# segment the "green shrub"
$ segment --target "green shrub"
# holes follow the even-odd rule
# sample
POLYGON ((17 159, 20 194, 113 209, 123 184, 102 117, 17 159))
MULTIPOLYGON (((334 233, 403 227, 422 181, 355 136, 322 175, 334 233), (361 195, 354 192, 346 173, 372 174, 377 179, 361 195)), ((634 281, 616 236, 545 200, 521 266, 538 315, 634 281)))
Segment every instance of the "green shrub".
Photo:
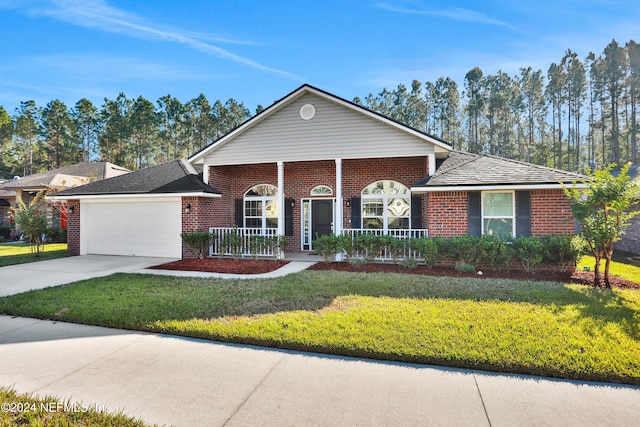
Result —
POLYGON ((351 258, 349 261, 350 264, 355 267, 361 267, 367 264, 367 262, 365 259, 356 257, 355 258, 351 258))
POLYGON ((313 241, 313 248, 317 254, 322 255, 327 263, 334 258, 337 253, 341 250, 341 243, 342 241, 340 237, 335 235, 324 235, 317 238, 313 241))
POLYGON ((249 241, 249 251, 253 260, 256 260, 259 254, 265 250, 266 244, 265 236, 255 235, 251 235, 249 241))
POLYGON ((207 231, 195 231, 189 232, 181 233, 181 237, 183 242, 191 251, 198 259, 202 259, 206 257, 209 253, 209 249, 214 239, 214 234, 207 231))
POLYGON ((476 269, 475 265, 465 262, 461 261, 457 261, 455 264, 455 269, 460 272, 465 273, 475 273, 476 269))
POLYGON ((46 235, 51 242, 56 243, 66 243, 67 241, 67 231, 66 229, 56 228, 49 228, 47 232, 46 231, 46 235))
POLYGON ((412 257, 408 257, 404 259, 403 259, 401 263, 402 266, 407 269, 411 270, 416 269, 419 265, 419 264, 418 260, 412 257))
POLYGON ((398 239, 390 235, 386 235, 384 236, 379 236, 379 239, 381 247, 380 252, 385 251, 390 255, 394 264, 396 264, 405 251, 405 240, 398 239))
POLYGON ((224 255, 225 253, 230 252, 234 259, 238 259, 242 254, 244 242, 244 239, 237 226, 234 226, 231 232, 225 234, 222 239, 222 247, 220 251, 220 255, 224 255))
POLYGON ((8 226, 0 226, 0 237, 3 238, 5 239, 3 240, 9 240, 11 236, 12 227, 8 226))
POLYGON ((542 255, 543 259, 542 264, 549 266, 554 270, 565 271, 575 265, 583 251, 584 240, 577 239, 573 239, 569 236, 560 236, 550 235, 541 238, 543 249, 542 255))
POLYGON ((282 235, 278 235, 276 236, 265 236, 265 245, 270 249, 272 256, 273 260, 276 261, 280 258, 280 253, 285 251, 286 244, 286 238, 282 235))
POLYGON ((446 253, 453 259, 464 263, 476 265, 480 262, 484 260, 486 256, 484 252, 485 248, 481 238, 472 236, 466 237, 459 236, 450 238, 446 253))
POLYGON ((351 259, 354 254, 355 248, 352 237, 349 235, 341 235, 337 237, 338 253, 344 253, 345 257, 347 261, 351 259))
POLYGON ((425 263, 428 267, 432 267, 437 262, 439 249, 439 241, 435 239, 427 238, 412 238, 409 242, 410 248, 418 253, 420 258, 424 259, 425 263))
POLYGON ((491 266, 493 270, 501 271, 510 264, 514 257, 514 252, 512 242, 491 236, 483 236, 480 240, 480 244, 482 247, 482 252, 483 258, 481 262, 487 263, 491 266))
POLYGON ((384 241, 381 236, 379 236, 365 232, 360 234, 355 237, 354 241, 355 251, 359 253, 366 262, 372 262, 376 257, 380 256, 381 251, 384 247, 384 241))
POLYGON ((525 271, 532 274, 535 273, 535 269, 544 261, 544 247, 541 240, 535 237, 519 237, 513 240, 513 247, 515 258, 519 260, 525 271))

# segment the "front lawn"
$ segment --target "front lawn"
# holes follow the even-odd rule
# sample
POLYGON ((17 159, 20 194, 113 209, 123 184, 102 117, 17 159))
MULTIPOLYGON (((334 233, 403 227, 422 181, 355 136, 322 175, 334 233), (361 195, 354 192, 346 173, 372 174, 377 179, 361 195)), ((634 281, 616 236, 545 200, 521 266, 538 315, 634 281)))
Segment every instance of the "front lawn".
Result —
POLYGON ((378 273, 374 274, 327 271, 306 271, 276 279, 224 280, 166 277, 146 275, 122 274, 1 298, 0 313, 173 334, 207 339, 353 356, 579 379, 611 381, 640 384, 640 291, 610 290, 558 283, 471 278, 456 278, 378 273))
POLYGON ((59 258, 67 256, 67 243, 50 243, 43 245, 44 250, 37 258, 31 251, 31 245, 26 243, 13 243, 9 244, 0 244, 0 267, 11 265, 26 263, 59 258))
MULTIPOLYGON (((610 275, 616 276, 639 283, 640 283, 640 267, 627 263, 612 261, 610 265, 610 275)), ((592 256, 583 256, 579 261, 577 267, 578 270, 583 270, 585 266, 589 267, 590 271, 594 271, 595 263, 595 258, 592 256)), ((600 264, 600 270, 604 276, 605 260, 603 259, 600 264)))
POLYGON ((35 397, 28 394, 20 394, 11 389, 0 387, 0 426, 84 426, 88 427, 95 426, 143 427, 149 425, 142 421, 125 415, 121 411, 111 413, 111 408, 105 407, 97 407, 80 402, 62 401, 50 396, 42 398, 35 397))

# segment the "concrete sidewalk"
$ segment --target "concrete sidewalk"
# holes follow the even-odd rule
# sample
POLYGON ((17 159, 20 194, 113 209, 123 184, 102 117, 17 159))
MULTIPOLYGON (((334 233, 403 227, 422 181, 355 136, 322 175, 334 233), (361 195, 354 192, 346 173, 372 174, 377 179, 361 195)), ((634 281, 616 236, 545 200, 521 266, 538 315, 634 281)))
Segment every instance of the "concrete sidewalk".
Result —
POLYGON ((282 277, 287 275, 305 270, 316 263, 315 261, 291 261, 276 270, 267 273, 251 274, 214 273, 212 272, 185 271, 171 270, 143 269, 136 271, 136 273, 169 276, 186 277, 209 278, 236 279, 256 279, 282 277))
POLYGON ((97 277, 107 276, 116 273, 135 273, 187 277, 240 279, 279 277, 304 270, 316 262, 310 261, 292 261, 277 270, 268 273, 248 275, 166 270, 153 270, 148 267, 169 263, 177 260, 168 258, 95 255, 84 255, 9 266, 0 267, 0 297, 52 286, 56 286, 97 277))
POLYGON ((567 381, 525 376, 374 361, 217 343, 183 338, 31 319, 0 316, 0 384, 15 387, 18 391, 46 394, 118 410, 153 423, 183 426, 315 425, 472 426, 559 426, 610 426, 637 425, 640 415, 640 388, 610 384, 567 381))

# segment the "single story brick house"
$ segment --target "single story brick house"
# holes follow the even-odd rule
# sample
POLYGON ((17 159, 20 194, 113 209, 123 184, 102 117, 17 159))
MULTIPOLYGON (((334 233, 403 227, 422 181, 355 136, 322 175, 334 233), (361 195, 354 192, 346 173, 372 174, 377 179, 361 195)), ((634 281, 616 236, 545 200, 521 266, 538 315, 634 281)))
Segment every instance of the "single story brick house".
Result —
POLYGON ((180 232, 205 229, 224 235, 235 226, 242 235, 286 235, 286 252, 312 253, 314 239, 325 234, 352 234, 364 231, 404 238, 416 236, 494 235, 507 237, 525 235, 571 234, 574 230, 572 215, 561 185, 582 180, 582 175, 492 156, 471 154, 453 150, 450 144, 314 87, 303 85, 188 159, 177 161, 61 192, 52 197, 56 200, 65 200, 71 208, 68 221, 69 251, 73 254, 93 253, 178 257, 191 255, 181 244, 180 232))
MULTIPOLYGON (((35 174, 19 177, 0 183, 0 225, 10 225, 9 218, 10 209, 17 206, 18 200, 23 200, 27 205, 39 191, 55 192, 129 173, 130 170, 108 162, 83 162, 35 174)), ((66 228, 66 212, 63 205, 59 205, 52 209, 53 217, 53 227, 66 228)))

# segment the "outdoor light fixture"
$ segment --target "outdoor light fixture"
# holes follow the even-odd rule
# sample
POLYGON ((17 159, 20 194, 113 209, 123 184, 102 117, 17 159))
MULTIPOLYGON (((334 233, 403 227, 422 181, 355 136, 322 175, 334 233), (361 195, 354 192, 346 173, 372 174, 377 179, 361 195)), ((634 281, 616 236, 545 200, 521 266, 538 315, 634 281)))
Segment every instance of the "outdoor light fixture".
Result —
POLYGON ((295 200, 292 200, 291 202, 291 206, 292 208, 295 207, 295 200))
POLYGON ((347 199, 346 200, 346 207, 350 207, 351 205, 351 199, 349 198, 347 199))
POLYGON ((75 210, 75 206, 72 206, 68 208, 68 213, 73 214, 75 210))
POLYGON ((190 213, 191 209, 191 204, 189 203, 188 202, 185 206, 185 213, 190 213))

